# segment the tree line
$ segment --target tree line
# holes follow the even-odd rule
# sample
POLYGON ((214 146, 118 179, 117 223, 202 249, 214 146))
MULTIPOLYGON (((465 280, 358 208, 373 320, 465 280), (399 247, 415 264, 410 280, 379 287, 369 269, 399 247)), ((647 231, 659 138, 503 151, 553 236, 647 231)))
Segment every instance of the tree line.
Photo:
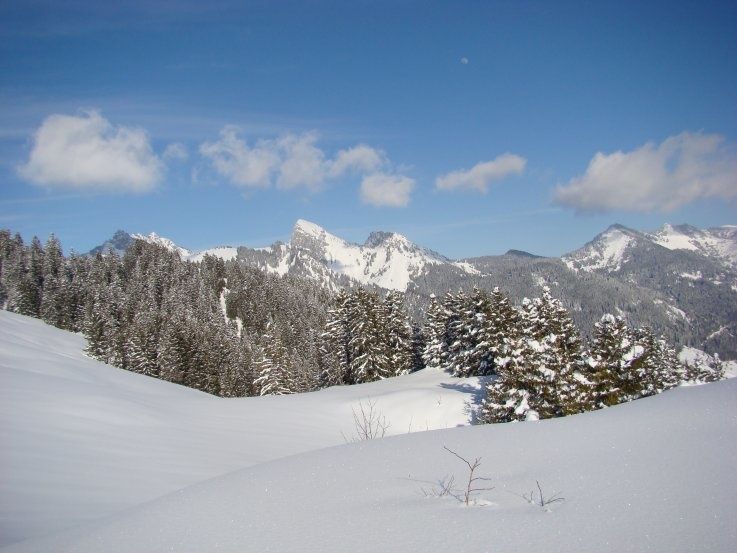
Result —
POLYGON ((58 239, 52 235, 43 246, 36 236, 27 246, 19 235, 0 230, 0 304, 5 309, 40 318, 51 325, 86 335, 88 355, 115 366, 226 397, 306 392, 328 386, 356 384, 401 375, 426 367, 443 369, 458 377, 489 376, 485 398, 477 416, 479 422, 497 422, 561 416, 594 409, 658 393, 686 381, 709 381, 722 378, 720 367, 681 366, 672 347, 645 328, 630 329, 623 319, 606 315, 595 326, 591 343, 585 343, 564 306, 546 288, 541 296, 515 307, 500 290, 448 293, 441 299, 431 296, 422 327, 408 317, 404 294, 394 291, 381 295, 361 287, 345 288, 334 295, 310 280, 270 274, 238 262, 207 256, 199 263, 185 261, 167 249, 138 239, 122 254, 64 255, 58 239))

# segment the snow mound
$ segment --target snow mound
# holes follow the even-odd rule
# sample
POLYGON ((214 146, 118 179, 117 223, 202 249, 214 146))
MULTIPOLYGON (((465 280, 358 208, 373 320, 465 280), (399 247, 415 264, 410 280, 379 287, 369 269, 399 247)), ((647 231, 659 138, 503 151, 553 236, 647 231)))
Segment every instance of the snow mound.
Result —
POLYGON ((338 387, 295 396, 225 399, 102 364, 83 355, 84 337, 53 328, 38 320, 0 310, 0 500, 0 545, 53 532, 108 516, 217 475, 305 451, 341 444, 355 432, 351 411, 372 401, 390 425, 388 435, 469 424, 467 405, 476 399, 480 387, 477 379, 456 379, 440 371, 427 370, 401 377, 358 386, 338 387))
POLYGON ((122 514, 65 533, 8 547, 7 552, 54 551, 58 553, 195 551, 250 552, 275 551, 356 552, 477 552, 562 551, 573 553, 639 551, 732 552, 737 541, 737 476, 733 461, 737 452, 737 381, 731 380, 697 387, 683 388, 606 410, 547 421, 475 427, 414 434, 322 450, 265 463, 187 488, 122 514), (470 459, 482 457, 478 475, 490 477, 494 489, 474 494, 474 505, 467 507, 452 497, 433 497, 440 481, 453 475, 458 489, 468 475, 463 463, 445 451, 445 446, 470 459), (546 498, 556 493, 565 500, 541 508, 522 497, 536 490, 538 481, 546 498))

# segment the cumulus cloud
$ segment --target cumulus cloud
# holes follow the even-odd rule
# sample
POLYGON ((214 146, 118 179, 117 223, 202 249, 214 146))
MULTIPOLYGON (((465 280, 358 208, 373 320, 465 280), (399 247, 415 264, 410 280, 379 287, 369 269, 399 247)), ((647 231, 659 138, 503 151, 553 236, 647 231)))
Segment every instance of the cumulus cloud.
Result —
POLYGON ((325 181, 327 169, 324 152, 315 145, 317 138, 316 133, 308 133, 300 135, 287 135, 277 140, 278 154, 281 157, 278 169, 277 186, 288 189, 303 186, 313 190, 318 189, 325 181))
POLYGON ((414 183, 412 179, 395 174, 387 157, 383 152, 364 144, 360 144, 339 151, 331 158, 317 145, 318 137, 314 132, 298 134, 289 133, 277 138, 257 141, 252 147, 240 137, 235 127, 226 127, 221 131, 219 139, 215 142, 203 143, 200 147, 200 153, 208 159, 217 173, 239 186, 267 188, 273 186, 283 189, 307 188, 312 191, 320 190, 329 180, 350 174, 362 176, 361 196, 368 203, 395 207, 407 205, 414 183))
POLYGON ((335 158, 331 163, 330 172, 331 176, 339 176, 347 172, 369 173, 377 171, 382 167, 389 163, 384 153, 369 146, 361 144, 351 148, 339 151, 335 158))
POLYGON ((179 143, 172 143, 168 144, 163 153, 163 158, 168 161, 185 161, 188 159, 189 155, 187 148, 183 144, 179 143))
POLYGON ((298 134, 287 134, 275 139, 260 140, 252 147, 239 137, 237 128, 229 126, 221 130, 219 141, 201 144, 200 153, 210 161, 217 172, 235 184, 243 186, 267 187, 273 184, 281 188, 307 187, 314 190, 318 189, 329 179, 334 179, 349 173, 365 174, 376 171, 388 163, 383 153, 366 145, 359 145, 339 151, 332 160, 317 145, 318 135, 313 132, 298 134))
POLYGON ((460 63, 464 65, 467 65, 469 63, 469 59, 467 57, 464 57, 460 58, 460 63))
POLYGON ((361 183, 361 198, 364 202, 375 206, 384 207, 404 207, 408 205, 411 193, 415 185, 414 179, 406 176, 396 174, 376 173, 364 177, 361 183))
POLYGON ((232 126, 228 126, 221 130, 219 140, 211 143, 203 143, 200 147, 200 152, 204 157, 208 158, 217 172, 237 185, 249 187, 267 187, 271 185, 272 175, 280 163, 276 142, 272 140, 260 140, 252 147, 238 136, 238 129, 232 126))
POLYGON ((113 125, 96 111, 88 111, 76 116, 55 114, 46 118, 33 137, 33 146, 28 161, 17 169, 21 177, 32 183, 45 186, 117 191, 145 192, 155 187, 162 177, 164 165, 152 150, 147 133, 141 129, 113 125))
POLYGON ((492 182, 500 180, 508 176, 522 173, 526 165, 526 159, 514 154, 505 153, 490 161, 481 162, 468 170, 457 170, 441 176, 436 179, 436 187, 441 190, 470 189, 485 193, 492 182))
POLYGON ((631 152, 597 153, 590 162, 585 173, 566 184, 556 188, 554 198, 557 203, 571 207, 581 212, 600 212, 614 210, 622 210, 646 212, 661 211, 666 212, 702 198, 714 198, 731 199, 737 198, 737 152, 734 146, 726 144, 723 137, 717 135, 685 132, 668 138, 659 144, 648 143, 631 152))

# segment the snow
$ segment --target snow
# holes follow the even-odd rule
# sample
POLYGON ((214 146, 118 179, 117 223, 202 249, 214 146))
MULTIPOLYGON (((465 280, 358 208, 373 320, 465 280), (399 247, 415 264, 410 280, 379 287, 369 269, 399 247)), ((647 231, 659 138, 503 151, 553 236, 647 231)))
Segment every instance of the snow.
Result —
POLYGON ((459 268, 465 272, 472 275, 481 275, 481 271, 480 271, 471 264, 467 262, 458 261, 453 263, 453 265, 459 268))
MULTIPOLYGON (((11 514, 19 521, 48 499, 59 495, 63 517, 89 495, 100 501, 119 489, 143 487, 134 477, 148 477, 151 484, 187 473, 187 467, 208 460, 225 466, 223 448, 230 449, 230 464, 245 467, 72 529, 8 546, 5 552, 206 552, 402 552, 559 551, 569 553, 642 551, 665 552, 732 552, 737 541, 737 471, 733 470, 737 447, 737 380, 684 388, 600 411, 553 420, 471 427, 406 434, 397 425, 395 437, 311 451, 321 441, 315 437, 336 429, 329 411, 354 391, 346 388, 301 397, 221 400, 91 363, 85 369, 72 351, 79 339, 35 326, 40 323, 3 314, 3 357, 3 371, 10 374, 11 392, 3 386, 3 432, 10 433, 10 459, 22 443, 28 443, 28 480, 19 484, 18 464, 10 464, 12 487, 22 490, 32 487, 37 495, 27 504, 2 492, 4 522, 11 514), (469 507, 450 496, 432 497, 441 480, 454 476, 457 495, 468 472, 463 462, 444 450, 444 446, 469 459, 482 458, 477 475, 491 478, 491 490, 476 493, 469 507), (65 424, 43 414, 65 407, 77 424, 60 438, 91 446, 82 450, 60 449, 50 426, 65 424), (546 498, 557 493, 565 499, 542 508, 525 499, 538 481, 546 498), (94 396, 114 401, 80 413, 83 402, 94 396), (222 438, 228 426, 231 442, 220 442, 201 430, 203 424, 222 438), (65 456, 72 480, 58 478, 65 456), (262 447, 271 451, 273 458, 256 465, 262 447), (275 458, 300 449, 290 441, 301 440, 303 454, 275 458), (103 473, 105 490, 97 490, 98 472, 103 473), (123 457, 113 466, 97 467, 113 460, 113 453, 123 457), (31 354, 44 354, 31 370, 31 354), (41 339, 49 339, 49 347, 40 350, 41 339), (74 475, 87 471, 91 480, 74 475), (137 432, 122 432, 135 425, 137 432)), ((411 379, 389 380, 373 388, 379 405, 404 404, 411 379)), ((445 391, 442 400, 422 407, 428 412, 446 405, 445 391)), ((403 411, 387 410, 390 420, 403 411)))
POLYGON ((562 258, 567 267, 575 272, 579 270, 590 272, 605 269, 609 272, 616 272, 620 270, 622 265, 626 260, 625 256, 627 248, 634 239, 630 233, 616 226, 612 226, 580 250, 562 258))
POLYGON ((702 280, 703 278, 701 271, 697 271, 694 273, 681 273, 680 276, 687 279, 692 280, 702 280))
POLYGON ((131 236, 132 238, 142 240, 155 245, 163 247, 170 251, 178 253, 182 259, 188 258, 192 253, 188 250, 179 246, 169 239, 158 235, 154 232, 149 233, 151 234, 146 235, 133 233, 131 236))
MULTIPOLYGON (((295 225, 290 248, 309 248, 331 272, 347 276, 362 284, 373 284, 389 290, 405 291, 413 277, 420 275, 428 264, 451 263, 440 255, 417 246, 398 233, 373 233, 365 245, 352 244, 313 223, 300 219, 295 225)), ((288 269, 283 257, 278 266, 270 269, 281 274, 288 269)), ((290 255, 288 250, 284 255, 290 255)))
POLYGON ((195 262, 200 262, 204 259, 205 255, 210 255, 227 261, 236 259, 238 247, 221 246, 220 247, 210 248, 190 255, 186 257, 187 260, 195 262))
POLYGON ((686 225, 676 226, 668 224, 649 236, 655 243, 672 250, 684 250, 693 251, 718 260, 733 268, 737 268, 737 226, 727 225, 704 230, 686 225))
POLYGON ((388 435, 469 424, 467 406, 479 393, 477 379, 458 379, 436 370, 427 370, 398 378, 357 386, 332 388, 313 393, 291 396, 229 399, 217 398, 200 392, 105 365, 83 355, 84 337, 52 328, 35 319, 0 310, 0 467, 0 545, 57 531, 123 511, 195 483, 232 471, 305 451, 341 444, 354 430, 351 409, 372 400, 391 424, 388 435))
MULTIPOLYGON (((713 356, 699 349, 687 346, 684 346, 678 354, 678 358, 681 363, 697 366, 705 365, 710 367, 714 366, 715 360, 713 356)), ((727 378, 733 378, 737 377, 737 360, 722 360, 724 368, 724 376, 727 378)), ((722 327, 720 330, 713 333, 707 338, 707 341, 721 332, 726 328, 722 327)))
POLYGON ((684 311, 672 305, 666 305, 667 310, 667 314, 670 319, 674 321, 681 319, 689 322, 690 320, 684 311))

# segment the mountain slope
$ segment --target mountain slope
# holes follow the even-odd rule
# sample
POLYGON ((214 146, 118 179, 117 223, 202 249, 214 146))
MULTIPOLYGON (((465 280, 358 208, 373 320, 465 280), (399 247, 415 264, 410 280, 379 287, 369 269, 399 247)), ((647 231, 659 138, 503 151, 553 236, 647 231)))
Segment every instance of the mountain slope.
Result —
POLYGON ((240 468, 314 449, 341 444, 355 432, 352 411, 372 401, 390 425, 388 435, 468 424, 467 403, 473 403, 478 392, 478 379, 456 379, 438 371, 427 370, 394 379, 356 386, 332 388, 296 396, 225 399, 102 364, 83 355, 84 338, 46 325, 38 320, 0 310, 0 497, 0 545, 41 535, 117 513, 199 481, 240 468))
POLYGON ((372 232, 363 245, 351 244, 313 223, 298 220, 288 243, 278 243, 266 248, 224 247, 193 253, 153 235, 141 238, 155 241, 178 251, 187 259, 199 261, 207 254, 244 263, 274 273, 315 280, 330 290, 361 284, 372 287, 406 291, 409 307, 419 320, 431 294, 443 294, 449 290, 499 287, 515 301, 539 295, 542 286, 550 286, 568 309, 585 335, 604 312, 624 315, 632 325, 650 327, 678 345, 690 345, 731 358, 737 357, 737 276, 734 265, 737 249, 737 227, 727 226, 702 230, 687 225, 667 226, 651 234, 614 224, 581 248, 558 259, 541 257, 511 250, 504 255, 480 257, 454 261, 414 244, 398 233, 372 232))
MULTIPOLYGON (((267 462, 200 483, 110 517, 58 534, 8 546, 6 552, 142 553, 170 551, 215 551, 241 553, 250 551, 393 552, 563 551, 571 553, 639 551, 700 552, 731 552, 737 542, 737 475, 732 464, 737 452, 737 379, 703 386, 682 388, 597 412, 532 423, 506 424, 426 432, 320 450, 267 462), (464 464, 442 448, 446 447, 482 463, 477 475, 491 478, 486 490, 474 494, 477 504, 467 507, 451 496, 432 497, 441 480, 455 477, 455 494, 459 493, 468 474, 464 464), (525 500, 522 495, 537 491, 536 480, 547 498, 558 492, 564 500, 541 508, 525 500)), ((305 411, 288 411, 289 421, 296 421, 305 411)), ((90 434, 93 443, 102 437, 90 434)))
POLYGON ((650 291, 652 300, 662 307, 674 325, 685 326, 682 332, 698 347, 710 351, 718 351, 731 359, 737 355, 737 272, 732 270, 727 257, 730 227, 722 227, 726 238, 720 242, 709 242, 705 237, 720 234, 713 230, 703 232, 688 226, 665 227, 655 234, 646 234, 615 224, 578 250, 564 256, 563 260, 569 268, 579 273, 594 273, 631 284, 643 290, 650 291))
POLYGON ((714 260, 719 261, 733 269, 737 269, 737 226, 729 225, 702 230, 690 225, 681 225, 675 226, 668 224, 649 236, 656 243, 668 249, 693 251, 714 260))

